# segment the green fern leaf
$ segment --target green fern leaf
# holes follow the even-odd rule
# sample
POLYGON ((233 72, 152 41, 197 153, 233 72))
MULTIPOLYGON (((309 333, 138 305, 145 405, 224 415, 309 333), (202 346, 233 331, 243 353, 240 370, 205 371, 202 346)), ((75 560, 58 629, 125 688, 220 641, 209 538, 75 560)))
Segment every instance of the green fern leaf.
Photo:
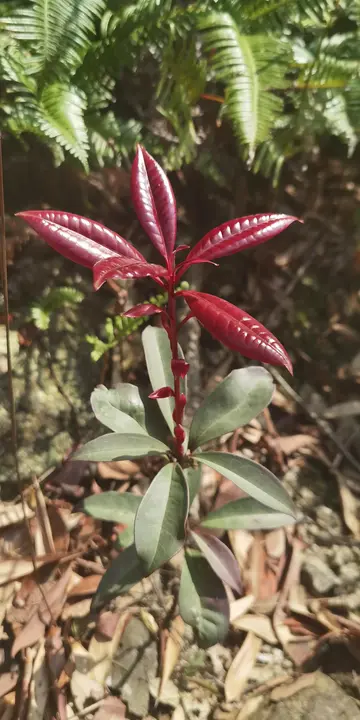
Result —
POLYGON ((88 152, 89 148, 88 135, 84 119, 84 112, 86 105, 84 96, 75 88, 66 86, 59 83, 55 83, 46 87, 43 92, 40 99, 40 127, 50 138, 54 138, 57 142, 81 162, 86 170, 88 169, 88 152))
POLYGON ((68 68, 78 65, 81 61, 84 52, 88 46, 95 27, 95 21, 100 15, 105 6, 104 0, 31 0, 29 6, 20 8, 16 11, 12 17, 3 20, 6 28, 14 37, 23 42, 28 42, 33 46, 38 62, 38 71, 43 71, 51 65, 51 71, 57 72, 61 66, 68 68))
POLYGON ((281 42, 268 36, 251 36, 241 34, 233 18, 228 14, 212 13, 200 22, 203 33, 203 45, 205 50, 212 55, 211 64, 216 79, 225 84, 225 111, 231 120, 236 134, 241 142, 246 146, 248 160, 252 162, 257 145, 267 138, 275 120, 282 109, 283 103, 281 98, 274 94, 273 90, 284 86, 284 74, 281 42))

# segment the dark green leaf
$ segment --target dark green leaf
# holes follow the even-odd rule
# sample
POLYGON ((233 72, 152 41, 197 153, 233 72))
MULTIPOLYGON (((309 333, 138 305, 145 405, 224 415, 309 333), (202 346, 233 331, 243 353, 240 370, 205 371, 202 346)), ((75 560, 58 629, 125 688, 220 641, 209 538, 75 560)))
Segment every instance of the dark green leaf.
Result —
POLYGON ((185 557, 181 577, 179 596, 179 610, 184 621, 193 627, 196 633, 199 646, 205 648, 223 641, 227 634, 229 625, 229 606, 224 586, 220 580, 203 557, 187 551, 185 557))
POLYGON ((261 412, 270 403, 274 388, 274 384, 271 375, 262 367, 250 367, 232 371, 207 397, 195 414, 190 429, 189 448, 193 449, 223 434, 231 431, 247 423, 261 412))
POLYGON ((292 501, 284 488, 276 477, 268 470, 257 463, 242 457, 228 453, 217 452, 195 453, 194 458, 212 468, 230 480, 252 497, 265 504, 270 508, 295 517, 296 511, 292 501))
POLYGON ((142 560, 148 573, 152 572, 176 553, 182 546, 185 534, 185 524, 189 508, 188 489, 181 468, 176 464, 167 464, 161 469, 152 482, 140 505, 135 520, 135 543, 138 554, 142 560))
POLYGON ((183 470, 183 472, 187 482, 189 490, 189 506, 190 506, 198 493, 200 488, 201 482, 201 466, 195 467, 189 467, 183 470))
POLYGON ((91 395, 91 406, 96 417, 101 423, 115 432, 124 433, 146 434, 145 423, 145 413, 143 404, 137 387, 127 383, 121 383, 113 389, 108 389, 102 385, 97 386, 91 395))
POLYGON ((129 459, 144 456, 148 454, 159 454, 166 453, 169 449, 165 444, 149 436, 140 434, 110 433, 95 439, 87 443, 72 456, 72 460, 109 461, 123 459, 129 459))
POLYGON ((219 578, 237 592, 241 595, 242 587, 239 566, 234 556, 228 547, 217 537, 210 535, 202 535, 197 532, 192 532, 191 535, 193 539, 213 570, 219 578))
POLYGON ((136 552, 135 546, 131 545, 122 552, 119 555, 112 563, 101 580, 92 603, 92 610, 98 610, 106 602, 118 596, 127 592, 134 585, 141 581, 148 574, 144 569, 143 565, 136 552))
POLYGON ((201 522, 202 526, 209 528, 217 528, 226 530, 235 529, 258 530, 266 530, 292 524, 295 522, 294 516, 272 510, 267 506, 250 497, 246 497, 227 503, 218 509, 208 514, 206 518, 201 522))
POLYGON ((131 493, 120 493, 112 491, 101 493, 90 496, 83 501, 81 509, 87 514, 97 519, 108 521, 116 523, 133 524, 137 510, 142 498, 131 493))

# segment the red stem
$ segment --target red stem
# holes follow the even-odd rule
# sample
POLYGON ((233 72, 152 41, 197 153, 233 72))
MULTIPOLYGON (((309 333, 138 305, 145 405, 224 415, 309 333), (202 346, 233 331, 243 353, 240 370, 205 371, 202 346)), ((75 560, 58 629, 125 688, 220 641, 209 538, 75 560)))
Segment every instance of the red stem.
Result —
MULTIPOLYGON (((168 296, 169 337, 173 361, 179 359, 178 352, 177 326, 176 313, 175 282, 175 271, 173 266, 169 271, 168 296)), ((174 431, 174 440, 175 450, 178 460, 182 459, 184 455, 183 440, 181 437, 183 429, 182 422, 184 408, 181 403, 180 398, 181 393, 180 380, 179 376, 173 373, 174 381, 175 404, 174 415, 175 430, 174 431)))

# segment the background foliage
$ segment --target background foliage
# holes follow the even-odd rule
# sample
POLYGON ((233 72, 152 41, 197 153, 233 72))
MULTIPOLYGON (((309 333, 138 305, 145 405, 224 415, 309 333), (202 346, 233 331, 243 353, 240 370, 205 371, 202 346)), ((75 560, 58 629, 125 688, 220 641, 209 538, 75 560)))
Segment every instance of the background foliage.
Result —
POLYGON ((195 158, 199 145, 209 152, 217 140, 221 124, 230 125, 237 142, 239 153, 253 170, 272 177, 276 182, 285 159, 312 147, 316 139, 324 135, 335 135, 346 144, 350 155, 358 142, 360 97, 359 0, 194 0, 144 0, 117 2, 113 0, 25 0, 0 4, 0 127, 25 143, 33 142, 34 136, 51 147, 56 163, 61 163, 68 154, 80 162, 86 170, 89 166, 122 163, 139 140, 160 156, 167 169, 176 169, 195 158))

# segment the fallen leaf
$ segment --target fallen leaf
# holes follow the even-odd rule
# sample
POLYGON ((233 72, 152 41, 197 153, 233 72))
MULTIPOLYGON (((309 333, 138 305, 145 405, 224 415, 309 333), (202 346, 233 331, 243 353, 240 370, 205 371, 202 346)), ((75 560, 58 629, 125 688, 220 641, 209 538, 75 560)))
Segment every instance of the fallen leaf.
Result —
POLYGON ((79 597, 90 595, 93 595, 96 591, 101 579, 102 575, 90 575, 85 577, 77 584, 71 589, 68 595, 68 598, 79 597))
POLYGON ((39 530, 39 534, 35 533, 35 542, 36 556, 55 552, 55 547, 50 523, 48 515, 46 502, 39 483, 36 479, 33 481, 33 485, 36 501, 36 516, 39 530), (41 538, 41 542, 37 545, 37 537, 41 538))
POLYGON ((338 472, 336 475, 338 483, 343 515, 345 523, 356 539, 360 539, 360 503, 349 488, 346 481, 346 476, 338 472))
POLYGON ((231 702, 239 699, 243 692, 261 646, 262 641, 252 633, 249 631, 241 647, 235 656, 231 664, 225 679, 224 689, 226 701, 231 702))
POLYGON ((171 623, 168 635, 166 641, 164 653, 162 659, 162 664, 161 679, 159 687, 159 696, 162 695, 164 685, 166 685, 177 663, 181 649, 183 640, 183 635, 185 626, 180 614, 171 623))
POLYGON ((180 696, 179 691, 177 687, 173 681, 169 680, 163 686, 160 693, 160 678, 150 678, 149 685, 150 692, 153 698, 158 702, 169 706, 175 708, 179 705, 180 700, 180 696))
POLYGON ((171 717, 171 720, 186 720, 186 716, 183 708, 181 704, 179 704, 177 708, 176 707, 171 717))
POLYGON ((307 687, 315 685, 317 672, 302 675, 295 679, 292 683, 280 686, 273 689, 270 695, 271 701, 276 702, 286 699, 294 695, 294 694, 307 687))
POLYGON ((67 604, 64 608, 61 616, 64 621, 71 618, 80 618, 85 617, 90 614, 92 598, 87 598, 72 604, 67 604))
MULTIPOLYGON (((70 518, 70 509, 67 511, 59 509, 54 503, 47 505, 47 511, 51 529, 55 550, 57 552, 68 552, 70 541, 70 534, 69 530, 73 528, 68 528, 64 518, 70 518)), ((71 521, 74 522, 74 516, 72 516, 71 521)), ((80 512, 77 517, 81 517, 80 512)))
POLYGON ((45 642, 42 638, 34 661, 31 681, 30 685, 29 702, 27 720, 43 720, 45 709, 47 705, 50 689, 49 675, 46 661, 45 646, 45 642))
POLYGON ((254 537, 251 533, 244 530, 229 530, 228 533, 229 538, 232 549, 238 563, 241 571, 245 570, 247 564, 248 556, 250 549, 254 541, 254 537))
POLYGON ((248 612, 253 605, 255 601, 255 596, 251 594, 243 596, 243 597, 233 601, 230 604, 230 623, 232 623, 238 618, 239 618, 248 612))
POLYGON ((130 611, 118 617, 118 622, 112 637, 110 640, 106 639, 98 633, 95 633, 91 639, 89 646, 89 654, 93 663, 93 667, 88 674, 88 677, 96 681, 99 685, 104 686, 107 678, 109 676, 114 656, 117 650, 125 627, 131 616, 130 611))
MULTIPOLYGON (((30 574, 34 571, 34 564, 32 559, 29 558, 2 556, 0 559, 0 586, 12 580, 18 579, 30 574)), ((64 556, 61 554, 52 554, 36 558, 35 564, 37 569, 45 565, 56 561, 64 556)))
POLYGON ((19 676, 19 672, 7 672, 0 675, 0 698, 6 695, 16 686, 19 676))
POLYGON ((1 627, 7 611, 11 605, 16 592, 16 582, 10 582, 6 585, 0 586, 0 627, 1 627))
POLYGON ((79 670, 75 670, 71 676, 70 687, 73 699, 77 710, 82 711, 87 701, 91 699, 94 702, 101 699, 104 694, 104 690, 101 684, 89 677, 89 675, 81 673, 79 670))
POLYGON ((129 476, 133 476, 139 472, 139 465, 129 460, 121 460, 104 463, 100 461, 97 465, 97 471, 99 476, 104 479, 108 479, 127 480, 129 476))
POLYGON ((286 536, 284 528, 279 528, 265 534, 265 546, 267 554, 274 558, 279 559, 285 553, 286 549, 286 536))
POLYGON ((286 455, 290 455, 300 450, 305 447, 309 447, 318 443, 318 439, 310 435, 304 434, 296 434, 298 435, 286 436, 277 436, 276 442, 280 448, 282 452, 286 455))
POLYGON ((104 699, 104 700, 99 709, 94 715, 93 720, 126 720, 126 707, 120 698, 114 697, 108 697, 104 699))
POLYGON ((274 632, 270 618, 265 615, 248 614, 236 619, 232 623, 233 627, 248 632, 252 632, 267 643, 275 645, 279 642, 274 632))
POLYGON ((263 694, 255 697, 251 697, 246 700, 239 714, 237 715, 235 720, 246 720, 252 716, 254 716, 254 720, 256 719, 254 715, 260 707, 263 701, 263 694))
POLYGON ((18 523, 23 521, 25 517, 29 519, 34 517, 34 513, 32 509, 31 510, 25 502, 24 505, 24 509, 22 503, 16 503, 18 504, 4 502, 0 502, 0 529, 10 525, 18 523))

